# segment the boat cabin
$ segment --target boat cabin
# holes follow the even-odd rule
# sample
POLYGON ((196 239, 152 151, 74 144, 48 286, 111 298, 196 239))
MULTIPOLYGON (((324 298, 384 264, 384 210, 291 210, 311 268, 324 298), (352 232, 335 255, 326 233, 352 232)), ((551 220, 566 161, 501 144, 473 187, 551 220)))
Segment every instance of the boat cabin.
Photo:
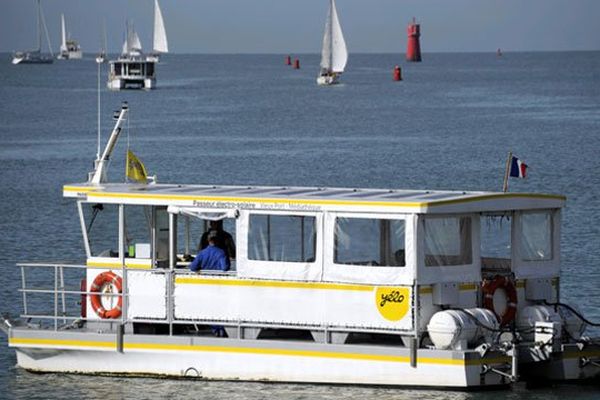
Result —
MULTIPOLYGON (((309 330, 315 339, 343 343, 351 332, 395 333, 405 337, 420 337, 433 313, 449 307, 474 308, 481 304, 480 289, 483 279, 500 275, 512 277, 516 282, 520 308, 540 299, 555 301, 558 297, 560 218, 565 197, 539 194, 297 187, 222 186, 108 183, 100 185, 86 183, 64 186, 64 196, 77 201, 88 268, 87 281, 88 287, 100 273, 111 270, 123 276, 128 296, 124 297, 123 314, 130 321, 174 324, 191 322, 224 325, 229 336, 248 336, 270 326, 309 330), (202 235, 210 229, 222 229, 231 235, 236 245, 230 271, 201 270, 197 273, 188 270, 189 263, 198 252, 202 235)), ((88 319, 102 319, 88 303, 88 319)))
POLYGON ((120 57, 119 59, 109 61, 109 76, 107 85, 109 89, 116 90, 131 88, 152 89, 156 86, 155 62, 141 57, 120 57))

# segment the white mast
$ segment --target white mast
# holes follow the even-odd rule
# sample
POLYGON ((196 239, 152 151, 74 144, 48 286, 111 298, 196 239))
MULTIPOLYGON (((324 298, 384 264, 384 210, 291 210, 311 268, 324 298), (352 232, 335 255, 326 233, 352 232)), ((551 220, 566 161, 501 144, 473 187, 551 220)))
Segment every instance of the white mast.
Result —
POLYGON ((167 53, 168 51, 168 45, 165 27, 163 18, 161 10, 159 5, 158 0, 155 0, 154 28, 153 49, 154 52, 167 53))
POLYGON ((67 50, 66 37, 66 30, 64 14, 61 14, 61 36, 62 40, 60 48, 61 53, 62 52, 66 52, 67 50))
MULTIPOLYGON (((46 23, 45 24, 45 19, 42 11, 41 6, 40 0, 38 0, 39 14, 39 18, 38 22, 41 20, 44 30, 47 41, 49 51, 52 57, 54 57, 49 37, 49 35, 46 23)), ((40 29, 39 38, 39 50, 41 53, 41 28, 37 28, 40 29)))
POLYGON ((95 170, 90 175, 89 181, 93 184, 97 185, 106 181, 107 177, 106 176, 107 165, 122 129, 121 126, 125 120, 128 110, 128 105, 126 101, 122 105, 121 110, 115 113, 116 122, 102 155, 102 156, 95 161, 95 170))

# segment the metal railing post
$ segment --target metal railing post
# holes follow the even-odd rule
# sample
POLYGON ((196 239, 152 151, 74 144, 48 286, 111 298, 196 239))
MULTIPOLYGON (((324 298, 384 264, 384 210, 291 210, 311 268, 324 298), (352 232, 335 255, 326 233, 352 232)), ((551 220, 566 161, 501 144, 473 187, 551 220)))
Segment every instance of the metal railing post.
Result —
POLYGON ((21 266, 22 284, 23 308, 24 314, 28 314, 27 298, 26 285, 26 275, 25 277, 26 272, 24 271, 26 271, 24 266, 21 266))
POLYGON ((54 328, 56 332, 58 329, 58 266, 55 265, 54 268, 54 328))
MULTIPOLYGON (((65 294, 64 273, 64 269, 61 265, 59 268, 60 274, 60 281, 62 309, 62 316, 65 317, 66 315, 66 301, 65 294)), ((63 323, 67 323, 67 319, 63 319, 63 323)))

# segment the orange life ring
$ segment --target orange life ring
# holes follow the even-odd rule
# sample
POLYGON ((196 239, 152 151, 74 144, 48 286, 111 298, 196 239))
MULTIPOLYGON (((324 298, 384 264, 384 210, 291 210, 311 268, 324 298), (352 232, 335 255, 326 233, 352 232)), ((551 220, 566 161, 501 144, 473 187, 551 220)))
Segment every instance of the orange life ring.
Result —
POLYGON ((498 275, 492 280, 484 280, 482 287, 483 299, 483 307, 493 312, 496 316, 502 326, 507 325, 515 319, 517 308, 517 292, 514 283, 509 278, 498 275), (507 306, 505 311, 500 317, 494 309, 493 299, 495 291, 500 288, 503 289, 508 297, 507 306))
POLYGON ((122 313, 122 296, 118 296, 118 300, 117 304, 114 308, 107 310, 103 307, 101 298, 103 294, 101 291, 108 283, 114 285, 118 293, 122 294, 122 278, 111 271, 107 271, 100 274, 95 278, 91 286, 90 293, 99 293, 90 295, 91 304, 93 309, 100 318, 107 319, 115 319, 120 317, 122 313))

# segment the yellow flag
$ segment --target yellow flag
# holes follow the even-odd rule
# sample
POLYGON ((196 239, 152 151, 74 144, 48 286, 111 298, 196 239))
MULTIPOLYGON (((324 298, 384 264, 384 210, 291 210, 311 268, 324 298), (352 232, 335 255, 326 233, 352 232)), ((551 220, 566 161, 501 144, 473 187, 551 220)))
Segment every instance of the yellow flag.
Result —
POLYGON ((127 152, 126 169, 126 177, 133 180, 137 181, 141 183, 147 183, 147 175, 146 170, 142 162, 136 157, 132 151, 128 150, 127 152))

